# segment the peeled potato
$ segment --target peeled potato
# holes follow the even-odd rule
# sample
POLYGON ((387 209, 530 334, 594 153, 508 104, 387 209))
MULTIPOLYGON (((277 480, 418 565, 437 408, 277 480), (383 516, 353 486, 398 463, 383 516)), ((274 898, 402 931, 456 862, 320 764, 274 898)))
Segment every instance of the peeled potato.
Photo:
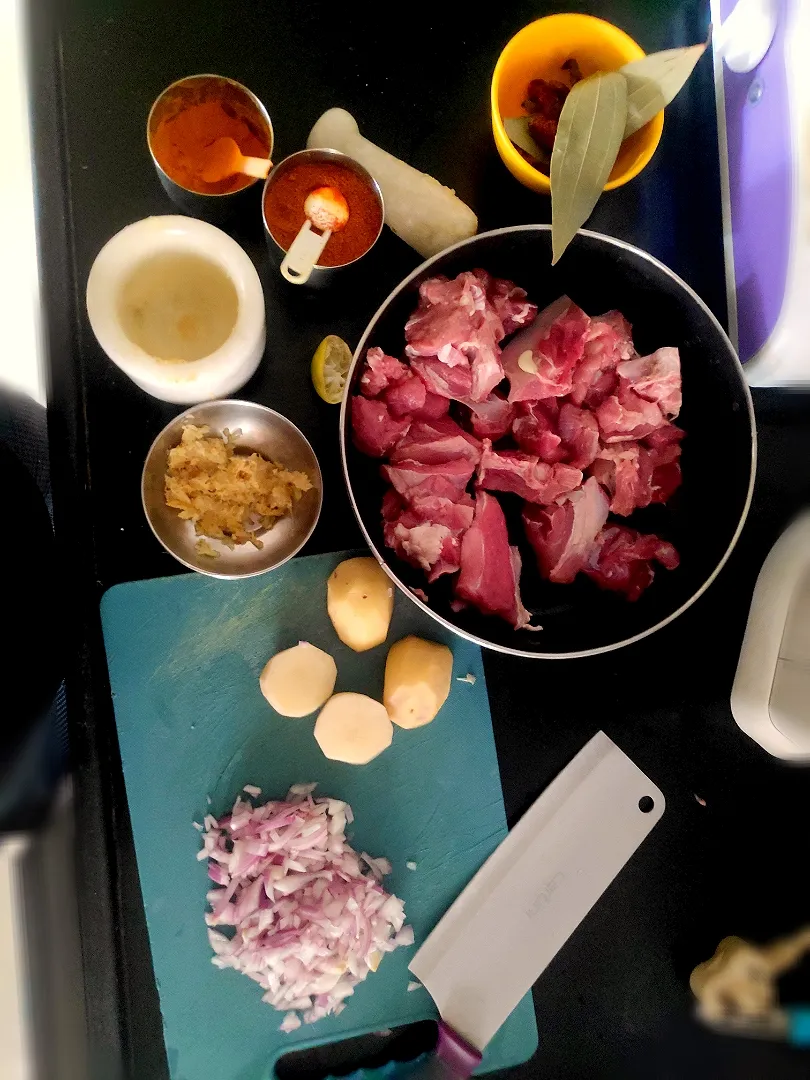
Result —
POLYGON ((393 585, 377 562, 371 557, 358 557, 344 561, 337 566, 328 579, 327 592, 327 606, 329 616, 340 639, 353 650, 360 652, 370 649, 384 642, 387 636, 394 605, 393 585))
POLYGON ((390 719, 401 727, 410 729, 425 725, 433 720, 448 697, 451 685, 453 659, 451 650, 446 646, 411 635, 394 644, 389 651, 386 663, 383 701, 390 719))
POLYGON ((279 714, 289 717, 304 717, 318 710, 332 695, 337 677, 337 667, 332 656, 306 641, 276 654, 267 662, 260 676, 260 688, 267 701, 279 714))
POLYGON ((354 693, 339 693, 330 698, 319 714, 314 729, 315 737, 322 751, 327 758, 352 764, 366 764, 392 744, 393 727, 384 706, 379 702, 365 695, 354 693))

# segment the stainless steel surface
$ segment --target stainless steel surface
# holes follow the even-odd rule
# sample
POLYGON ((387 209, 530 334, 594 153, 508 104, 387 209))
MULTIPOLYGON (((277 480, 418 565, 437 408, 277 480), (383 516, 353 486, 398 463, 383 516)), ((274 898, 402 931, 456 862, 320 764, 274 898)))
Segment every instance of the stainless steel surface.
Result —
POLYGON ((185 566, 209 576, 221 578, 242 578, 266 573, 293 557, 307 541, 315 528, 322 506, 322 480, 320 468, 312 447, 299 429, 281 414, 257 403, 235 400, 205 402, 189 409, 173 419, 154 441, 146 459, 142 476, 142 502, 147 519, 156 537, 167 550, 185 566), (306 472, 314 487, 302 496, 289 515, 278 520, 274 527, 259 535, 264 547, 258 549, 248 542, 229 550, 222 545, 213 545, 222 552, 216 559, 199 555, 195 547, 199 538, 191 522, 181 519, 178 512, 165 504, 164 483, 169 450, 180 442, 183 427, 190 424, 209 427, 213 432, 241 431, 236 446, 250 452, 254 451, 291 469, 306 472))
POLYGON ((231 79, 213 74, 198 74, 180 79, 168 86, 153 103, 147 121, 147 144, 161 184, 175 203, 187 212, 215 223, 226 220, 245 199, 246 195, 257 183, 254 177, 235 191, 224 193, 200 193, 184 187, 169 175, 160 164, 153 149, 153 135, 162 118, 180 111, 181 103, 212 99, 230 101, 244 117, 263 129, 269 143, 268 156, 272 158, 274 135, 271 119, 262 102, 246 87, 231 79))
POLYGON ((262 217, 266 239, 271 258, 275 265, 280 266, 286 251, 274 238, 268 226, 265 211, 265 201, 268 190, 284 175, 297 165, 308 163, 339 164, 349 168, 365 181, 377 200, 380 208, 381 222, 377 235, 371 245, 359 256, 350 262, 332 267, 316 265, 306 283, 306 287, 322 287, 331 283, 337 275, 358 263, 375 245, 383 229, 385 208, 381 189, 371 174, 356 160, 338 151, 326 148, 299 151, 285 158, 276 165, 267 178, 262 195, 262 217))
MULTIPOLYGON (((389 553, 379 551, 364 524, 355 496, 347 460, 347 445, 350 438, 348 406, 357 368, 365 354, 369 337, 379 317, 397 296, 429 266, 447 257, 449 253, 461 251, 483 237, 508 236, 515 233, 552 229, 547 223, 507 227, 478 234, 449 248, 421 264, 392 291, 371 318, 356 348, 346 380, 346 392, 341 403, 340 436, 342 466, 348 493, 358 524, 371 551, 384 570, 402 592, 440 624, 455 633, 484 647, 510 655, 538 659, 573 659, 610 652, 643 639, 672 622, 705 593, 725 565, 739 538, 746 521, 752 501, 757 459, 756 426, 752 399, 738 359, 741 384, 745 391, 753 438, 750 474, 745 504, 735 531, 721 558, 701 587, 672 613, 643 632, 603 647, 562 653, 549 653, 505 646, 468 632, 439 614, 407 587, 388 563, 389 553)), ((700 297, 668 267, 648 253, 624 241, 582 228, 579 233, 641 256, 671 277, 695 305, 700 307, 725 338, 725 333, 718 320, 700 297)))

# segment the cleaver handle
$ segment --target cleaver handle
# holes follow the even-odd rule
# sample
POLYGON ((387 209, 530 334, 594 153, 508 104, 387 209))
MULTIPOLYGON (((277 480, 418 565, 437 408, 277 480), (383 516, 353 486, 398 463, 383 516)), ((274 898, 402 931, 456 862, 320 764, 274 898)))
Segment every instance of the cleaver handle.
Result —
POLYGON ((438 1024, 438 1038, 435 1050, 432 1054, 426 1056, 408 1075, 408 1080, 466 1080, 481 1063, 482 1055, 457 1034, 453 1029, 440 1020, 438 1024))

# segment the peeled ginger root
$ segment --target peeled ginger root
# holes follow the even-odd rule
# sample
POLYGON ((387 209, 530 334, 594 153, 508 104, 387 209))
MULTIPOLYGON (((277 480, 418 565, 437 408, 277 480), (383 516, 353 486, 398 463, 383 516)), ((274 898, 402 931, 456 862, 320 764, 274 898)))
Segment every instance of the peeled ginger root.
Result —
POLYGON ((315 738, 325 756, 330 759, 358 765, 367 764, 391 744, 393 736, 393 727, 385 708, 381 703, 365 695, 354 693, 339 693, 330 698, 319 714, 315 726, 315 738))
POLYGON ((446 646, 411 635, 394 644, 389 651, 386 663, 383 701, 390 719, 401 728, 411 729, 425 725, 433 720, 450 693, 453 659, 451 650, 446 646))
POLYGON ((394 605, 393 585, 376 560, 369 557, 359 557, 342 561, 329 576, 327 587, 327 607, 329 616, 341 641, 357 652, 366 651, 384 642, 387 636, 394 605))
POLYGON ((304 717, 318 710, 332 695, 337 677, 337 668, 333 657, 310 643, 300 641, 299 644, 276 654, 267 662, 260 676, 261 692, 274 710, 285 717, 304 717))

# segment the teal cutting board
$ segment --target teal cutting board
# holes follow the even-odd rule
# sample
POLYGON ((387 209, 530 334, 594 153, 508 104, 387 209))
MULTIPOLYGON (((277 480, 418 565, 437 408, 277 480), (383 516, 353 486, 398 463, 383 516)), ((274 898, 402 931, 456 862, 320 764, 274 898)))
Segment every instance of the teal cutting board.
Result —
MULTIPOLYGON (((455 654, 451 695, 434 722, 416 731, 396 730, 392 746, 370 764, 360 767, 325 760, 313 737, 314 718, 286 719, 273 712, 259 692, 258 676, 270 655, 305 638, 333 655, 338 665, 337 691, 358 691, 381 699, 387 644, 359 655, 339 642, 326 612, 326 579, 346 553, 297 558, 268 575, 234 582, 191 575, 114 586, 102 599, 102 618, 122 761, 172 1080, 268 1080, 279 1057, 287 1052, 438 1016, 426 990, 407 991, 409 958, 507 831, 480 649, 442 629, 397 591, 389 644, 410 633, 445 642, 455 654), (318 792, 349 801, 356 817, 348 833, 354 848, 388 858, 394 866, 385 886, 402 898, 417 944, 386 955, 378 971, 356 990, 343 1013, 285 1035, 277 1029, 283 1016, 261 1002, 261 990, 245 976, 213 967, 204 920, 207 867, 195 858, 201 842, 192 824, 208 812, 223 814, 246 783, 261 786, 265 798, 282 798, 292 783, 318 781, 318 792), (470 673, 475 684, 456 680, 470 673)), ((486 1049, 482 1072, 527 1061, 537 1046, 537 1032, 531 997, 528 993, 486 1049)))

